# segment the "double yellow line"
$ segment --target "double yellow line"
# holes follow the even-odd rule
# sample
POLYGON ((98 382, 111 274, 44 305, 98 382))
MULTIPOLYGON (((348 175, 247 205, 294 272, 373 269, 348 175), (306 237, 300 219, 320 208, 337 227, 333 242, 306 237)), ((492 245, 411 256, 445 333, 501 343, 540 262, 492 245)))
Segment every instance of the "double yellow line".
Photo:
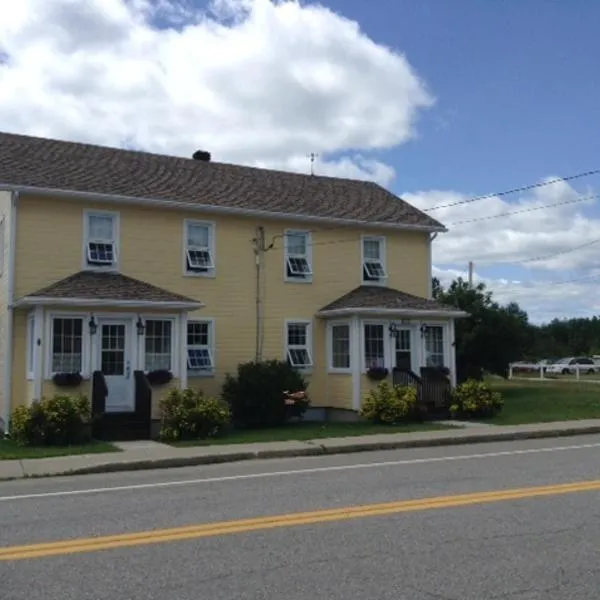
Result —
POLYGON ((369 517, 490 503, 600 490, 600 480, 575 483, 446 496, 307 512, 213 523, 143 532, 58 541, 0 548, 0 561, 11 561, 89 552, 195 539, 302 525, 344 521, 369 517))

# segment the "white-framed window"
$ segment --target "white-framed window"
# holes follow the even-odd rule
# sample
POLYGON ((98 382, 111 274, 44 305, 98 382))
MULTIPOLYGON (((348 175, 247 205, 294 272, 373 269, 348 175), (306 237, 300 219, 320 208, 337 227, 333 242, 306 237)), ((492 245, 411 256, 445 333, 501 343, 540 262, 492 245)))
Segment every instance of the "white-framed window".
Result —
POLYGON ((362 282, 370 284, 384 283, 387 279, 386 264, 386 250, 385 237, 363 236, 362 241, 362 282))
POLYGON ((284 237, 284 255, 285 281, 296 282, 311 282, 313 277, 312 264, 312 237, 310 232, 293 230, 286 230, 284 237))
POLYGON ((173 320, 169 319, 147 319, 145 321, 145 361, 144 368, 146 372, 158 370, 173 370, 173 333, 174 329, 173 320))
POLYGON ((339 323, 331 323, 329 326, 329 350, 330 354, 329 361, 329 368, 333 371, 349 371, 351 360, 350 324, 346 322, 339 323))
POLYGON ((27 375, 28 379, 34 379, 34 367, 35 345, 35 315, 32 313, 27 316, 27 350, 26 348, 27 356, 27 375))
POLYGON ((85 265, 89 268, 113 268, 117 266, 118 262, 118 252, 119 224, 118 213, 105 212, 85 211, 85 265))
POLYGON ((201 374, 212 374, 214 370, 214 323, 212 320, 196 320, 187 322, 187 367, 190 372, 201 374))
POLYGON ((52 318, 51 323, 51 345, 50 368, 51 375, 58 373, 83 373, 83 333, 84 319, 80 317, 57 316, 52 318))
POLYGON ((312 329, 310 321, 300 321, 290 320, 286 322, 286 357, 292 367, 300 369, 308 369, 313 366, 312 357, 312 329))
POLYGON ((184 272, 189 275, 206 276, 214 276, 215 272, 215 227, 214 223, 188 220, 184 220, 184 272))
POLYGON ((365 323, 363 327, 364 353, 364 362, 365 370, 374 367, 385 367, 385 347, 386 341, 384 324, 379 324, 365 323))
POLYGON ((444 326, 433 326, 429 325, 425 330, 424 336, 425 340, 425 352, 426 366, 439 367, 445 366, 444 337, 444 326))

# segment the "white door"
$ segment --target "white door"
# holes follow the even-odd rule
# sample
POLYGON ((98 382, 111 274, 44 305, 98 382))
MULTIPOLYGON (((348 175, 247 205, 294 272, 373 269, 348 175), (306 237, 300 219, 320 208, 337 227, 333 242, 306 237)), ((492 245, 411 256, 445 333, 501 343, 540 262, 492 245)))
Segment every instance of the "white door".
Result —
POLYGON ((411 328, 402 328, 397 331, 397 335, 392 338, 392 367, 415 371, 412 334, 413 332, 411 328))
POLYGON ((100 320, 99 354, 100 369, 104 376, 108 389, 105 411, 110 412, 131 412, 135 411, 134 382, 131 365, 131 356, 132 324, 130 320, 100 320))

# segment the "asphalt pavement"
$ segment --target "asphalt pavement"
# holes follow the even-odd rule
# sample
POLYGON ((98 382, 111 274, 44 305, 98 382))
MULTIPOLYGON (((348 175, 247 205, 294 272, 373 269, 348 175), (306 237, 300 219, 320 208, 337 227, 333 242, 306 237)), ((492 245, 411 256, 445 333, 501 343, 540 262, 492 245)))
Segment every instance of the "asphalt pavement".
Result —
POLYGON ((164 470, 8 481, 0 483, 0 599, 5 600, 71 600, 233 599, 340 600, 367 598, 371 600, 485 600, 496 598, 527 600, 596 600, 600 582, 600 435, 544 440, 255 461, 164 470))

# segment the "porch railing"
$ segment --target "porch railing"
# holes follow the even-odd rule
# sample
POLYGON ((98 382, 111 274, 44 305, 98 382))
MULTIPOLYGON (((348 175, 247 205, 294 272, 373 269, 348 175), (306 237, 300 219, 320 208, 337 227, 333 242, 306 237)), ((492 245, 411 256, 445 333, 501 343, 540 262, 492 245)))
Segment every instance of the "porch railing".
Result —
POLYGON ((436 368, 426 367, 422 367, 420 376, 408 369, 396 368, 392 370, 393 385, 408 386, 414 386, 417 390, 417 401, 420 406, 429 413, 443 413, 447 411, 450 405, 451 395, 451 384, 448 377, 442 373, 436 368))

